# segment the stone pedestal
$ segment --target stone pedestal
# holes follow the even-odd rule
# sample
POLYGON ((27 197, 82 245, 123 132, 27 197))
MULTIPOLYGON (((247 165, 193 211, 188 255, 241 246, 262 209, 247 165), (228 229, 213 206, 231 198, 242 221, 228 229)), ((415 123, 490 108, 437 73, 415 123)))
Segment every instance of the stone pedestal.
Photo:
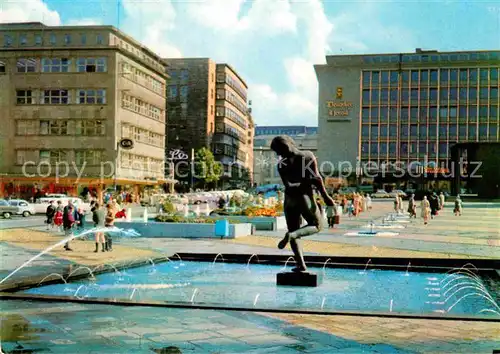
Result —
POLYGON ((320 285, 322 281, 322 277, 316 273, 302 272, 283 272, 277 274, 277 286, 293 286, 312 287, 316 287, 320 285))

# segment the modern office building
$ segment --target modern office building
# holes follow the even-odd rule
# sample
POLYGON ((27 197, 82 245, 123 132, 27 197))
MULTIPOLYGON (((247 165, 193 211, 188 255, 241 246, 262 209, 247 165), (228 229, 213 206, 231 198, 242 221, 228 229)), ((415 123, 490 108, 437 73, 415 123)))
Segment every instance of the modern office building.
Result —
POLYGON ((38 23, 0 24, 2 46, 0 52, 0 119, 3 123, 0 132, 1 157, 0 162, 1 194, 25 195, 35 188, 45 192, 63 192, 76 195, 85 187, 98 190, 119 186, 134 190, 137 197, 142 186, 164 183, 165 115, 165 85, 167 77, 161 59, 149 49, 112 26, 48 26, 38 23), (120 148, 119 142, 124 138, 133 139, 133 147, 129 149, 120 148))
POLYGON ((456 143, 485 142, 499 142, 499 76, 500 51, 452 52, 424 51, 418 48, 415 53, 368 55, 349 55, 327 56, 327 64, 314 66, 319 83, 318 156, 325 174, 342 172, 349 164, 353 166, 352 173, 361 176, 374 176, 374 181, 381 184, 395 182, 395 176, 408 180, 410 171, 430 172, 425 180, 434 179, 431 183, 445 181, 441 189, 447 189, 449 178, 443 175, 450 173, 450 148, 456 143), (405 171, 402 176, 394 167, 405 171), (388 172, 382 177, 382 171, 388 172))
POLYGON ((254 175, 254 185, 281 184, 281 179, 277 171, 277 157, 275 152, 269 148, 273 138, 279 135, 289 135, 294 141, 299 149, 311 151, 316 154, 317 150, 317 143, 318 131, 317 127, 303 126, 255 126, 254 151, 254 165, 253 169, 254 175))
POLYGON ((208 148, 214 153, 214 157, 224 165, 223 183, 218 187, 227 187, 238 183, 247 178, 251 179, 253 166, 253 120, 247 102, 247 85, 234 69, 227 64, 216 64, 213 60, 206 58, 185 58, 183 59, 165 59, 167 70, 171 78, 167 90, 168 101, 167 146, 167 159, 173 159, 177 161, 179 155, 190 160, 191 151, 204 147, 208 148))

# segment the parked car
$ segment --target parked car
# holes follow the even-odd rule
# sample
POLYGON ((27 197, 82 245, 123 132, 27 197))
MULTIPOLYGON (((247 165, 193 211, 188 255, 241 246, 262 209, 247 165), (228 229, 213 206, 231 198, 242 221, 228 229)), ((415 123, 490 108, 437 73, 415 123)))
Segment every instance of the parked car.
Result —
POLYGON ((388 193, 384 190, 379 189, 374 193, 371 194, 371 197, 374 198, 390 198, 390 194, 388 193))
POLYGON ((17 213, 18 211, 18 207, 10 205, 6 200, 2 199, 0 199, 0 215, 2 215, 5 219, 9 219, 12 215, 17 213))
POLYGON ((14 214, 18 215, 22 215, 23 217, 27 217, 33 215, 35 215, 35 209, 34 205, 29 203, 25 200, 19 199, 13 199, 8 201, 10 205, 18 208, 17 212, 14 214))
POLYGON ((389 193, 389 195, 390 197, 395 198, 397 196, 401 196, 399 197, 406 198, 407 196, 407 195, 404 191, 400 190, 394 190, 389 193))

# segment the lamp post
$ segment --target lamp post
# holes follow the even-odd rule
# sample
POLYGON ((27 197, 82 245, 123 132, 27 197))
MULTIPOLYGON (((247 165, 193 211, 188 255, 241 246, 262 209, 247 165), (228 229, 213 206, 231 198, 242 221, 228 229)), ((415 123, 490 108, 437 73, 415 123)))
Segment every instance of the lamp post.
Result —
POLYGON ((191 190, 194 191, 194 148, 192 148, 191 151, 191 164, 190 162, 191 168, 191 173, 190 180, 191 190))

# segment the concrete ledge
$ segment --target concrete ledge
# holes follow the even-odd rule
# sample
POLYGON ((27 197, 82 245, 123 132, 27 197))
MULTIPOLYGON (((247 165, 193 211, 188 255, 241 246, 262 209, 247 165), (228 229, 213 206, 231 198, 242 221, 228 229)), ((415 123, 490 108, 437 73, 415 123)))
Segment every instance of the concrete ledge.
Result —
POLYGON ((253 225, 256 230, 269 231, 286 230, 286 221, 284 216, 273 217, 257 216, 253 217, 243 216, 212 216, 211 218, 218 220, 228 219, 231 220, 237 220, 243 223, 248 223, 253 225))
MULTIPOLYGON (((155 238, 220 238, 222 237, 215 234, 215 224, 201 223, 178 223, 150 222, 146 223, 142 222, 115 222, 116 227, 124 229, 132 229, 139 233, 142 237, 155 238)), ((234 238, 248 236, 252 234, 252 224, 246 223, 240 224, 229 224, 229 235, 225 238, 234 238)))

